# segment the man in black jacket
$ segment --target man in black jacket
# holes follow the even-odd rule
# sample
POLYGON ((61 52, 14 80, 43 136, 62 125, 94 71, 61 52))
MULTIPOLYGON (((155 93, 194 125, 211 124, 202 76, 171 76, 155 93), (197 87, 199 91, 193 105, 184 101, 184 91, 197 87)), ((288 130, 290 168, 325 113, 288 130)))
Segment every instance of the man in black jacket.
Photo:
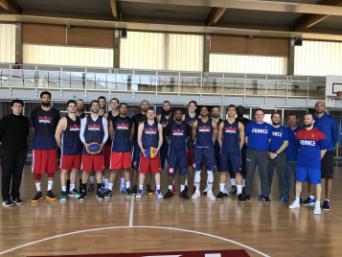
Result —
POLYGON ((1 143, 0 152, 2 171, 2 191, 3 207, 9 207, 15 204, 18 205, 23 203, 20 197, 19 191, 21 182, 23 168, 27 157, 27 139, 29 132, 29 119, 22 115, 22 112, 24 104, 22 100, 12 100, 11 107, 12 113, 3 117, 0 121, 0 139, 1 143), (10 186, 11 188, 12 201, 10 197, 10 186))

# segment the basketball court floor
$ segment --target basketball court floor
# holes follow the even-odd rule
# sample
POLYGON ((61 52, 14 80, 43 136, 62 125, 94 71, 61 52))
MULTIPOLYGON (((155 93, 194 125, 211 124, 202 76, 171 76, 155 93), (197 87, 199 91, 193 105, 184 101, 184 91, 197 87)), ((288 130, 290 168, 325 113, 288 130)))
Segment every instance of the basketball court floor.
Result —
MULTIPOLYGON (((71 199, 63 203, 59 201, 49 202, 45 200, 36 205, 32 205, 30 200, 34 192, 32 176, 27 166, 23 178, 22 194, 25 204, 11 208, 0 208, 1 227, 0 234, 0 256, 58 256, 63 255, 118 254, 144 252, 159 252, 158 256, 182 256, 180 255, 163 255, 163 252, 174 252, 202 250, 245 250, 249 256, 311 256, 342 256, 342 212, 341 187, 342 177, 336 169, 335 174, 332 211, 314 216, 310 207, 303 207, 299 210, 288 210, 287 205, 277 202, 276 179, 273 183, 274 187, 271 204, 257 201, 258 186, 256 181, 254 196, 250 202, 242 203, 233 198, 213 202, 204 197, 196 201, 184 201, 177 196, 170 200, 159 200, 152 196, 145 196, 140 200, 117 193, 110 199, 99 202, 92 194, 83 202, 71 199)), ((57 182, 53 187, 56 193, 60 190, 57 182)), ((209 254, 204 256, 222 256, 209 254)), ((226 255, 230 256, 246 256, 244 255, 226 255)))

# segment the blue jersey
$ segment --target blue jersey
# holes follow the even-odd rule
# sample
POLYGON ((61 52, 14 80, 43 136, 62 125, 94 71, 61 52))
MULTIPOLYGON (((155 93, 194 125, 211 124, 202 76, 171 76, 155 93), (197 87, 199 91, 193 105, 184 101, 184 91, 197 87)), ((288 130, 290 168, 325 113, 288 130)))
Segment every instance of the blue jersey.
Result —
POLYGON ((155 122, 151 125, 148 124, 147 119, 144 123, 144 128, 142 134, 142 144, 144 149, 148 149, 146 148, 151 147, 157 148, 158 147, 159 139, 159 135, 158 124, 159 123, 155 122))
POLYGON ((33 128, 34 128, 34 132, 32 146, 33 149, 47 150, 56 149, 57 145, 55 138, 55 130, 57 126, 60 116, 58 110, 52 107, 49 111, 44 111, 40 106, 32 111, 30 119, 31 119, 31 123, 33 128))
POLYGON ((271 142, 270 141, 269 151, 275 153, 281 146, 284 142, 289 140, 289 137, 287 128, 283 126, 278 126, 280 127, 272 127, 271 142))
POLYGON ((288 146, 285 150, 285 153, 286 151, 288 161, 295 161, 297 160, 298 148, 299 147, 298 142, 296 138, 296 134, 300 129, 299 127, 295 127, 297 128, 293 130, 289 127, 287 128, 289 137, 289 142, 288 146))
POLYGON ((236 119, 232 124, 225 120, 223 129, 222 134, 222 142, 221 153, 225 154, 234 153, 239 153, 240 151, 240 134, 238 125, 239 123, 236 119))
POLYGON ((258 151, 268 151, 269 149, 269 140, 271 136, 272 126, 267 123, 263 122, 264 123, 259 124, 255 122, 250 122, 246 127, 245 131, 246 133, 246 137, 248 137, 247 148, 250 149, 258 151))
MULTIPOLYGON (((85 118, 86 120, 86 124, 84 132, 84 135, 85 141, 87 144, 96 142, 94 143, 102 144, 105 133, 104 132, 103 124, 102 119, 105 117, 100 116, 94 121, 91 117, 90 115, 85 118)), ((86 154, 88 154, 86 150, 84 149, 83 153, 86 154)))
POLYGON ((321 117, 316 117, 315 120, 314 127, 318 128, 321 131, 325 134, 327 150, 331 151, 335 150, 336 145, 338 140, 339 133, 338 132, 338 128, 336 122, 331 117, 331 116, 326 113, 321 117))
POLYGON ((112 141, 112 151, 115 152, 131 152, 132 143, 130 139, 130 134, 133 124, 132 125, 132 120, 128 117, 123 118, 119 116, 116 116, 116 117, 112 119, 112 124, 114 132, 114 133, 112 141))
POLYGON ((321 169, 321 162, 320 151, 326 149, 325 137, 324 133, 316 128, 310 130, 302 129, 296 133, 296 137, 299 143, 299 149, 297 162, 297 166, 310 168, 321 169))
POLYGON ((196 138, 195 143, 196 147, 205 148, 212 147, 214 146, 213 135, 213 131, 212 120, 210 119, 206 120, 208 121, 204 123, 201 119, 198 119, 197 122, 196 134, 196 138))
POLYGON ((67 121, 67 125, 65 129, 62 133, 61 142, 61 154, 64 155, 72 155, 81 154, 82 152, 82 143, 79 136, 80 132, 80 119, 78 116, 75 120, 71 119, 68 115, 66 117, 67 121))
POLYGON ((185 118, 186 119, 184 119, 188 126, 189 126, 189 130, 191 134, 190 135, 190 139, 188 141, 187 145, 188 149, 192 148, 194 144, 193 140, 192 139, 192 126, 194 122, 198 119, 198 115, 197 114, 193 117, 190 117, 189 113, 187 112, 186 111, 185 118))
POLYGON ((178 124, 174 121, 172 121, 169 126, 169 139, 170 137, 169 147, 170 151, 186 151, 187 147, 187 141, 189 133, 188 124, 184 121, 183 121, 179 124, 178 124))

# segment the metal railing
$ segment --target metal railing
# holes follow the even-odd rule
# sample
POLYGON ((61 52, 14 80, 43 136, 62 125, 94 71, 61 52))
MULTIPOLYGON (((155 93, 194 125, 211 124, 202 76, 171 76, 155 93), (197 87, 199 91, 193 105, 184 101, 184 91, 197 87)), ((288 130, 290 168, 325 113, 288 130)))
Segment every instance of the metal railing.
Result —
POLYGON ((154 94, 197 95, 214 95, 266 97, 297 98, 324 98, 325 94, 325 77, 288 76, 241 74, 211 73, 177 72, 165 71, 135 70, 116 69, 112 70, 80 69, 76 70, 63 68, 55 69, 47 67, 43 69, 31 69, 26 68, 20 69, 0 68, 0 87, 10 87, 48 89, 50 88, 80 90, 90 90, 130 92, 141 92, 154 94))

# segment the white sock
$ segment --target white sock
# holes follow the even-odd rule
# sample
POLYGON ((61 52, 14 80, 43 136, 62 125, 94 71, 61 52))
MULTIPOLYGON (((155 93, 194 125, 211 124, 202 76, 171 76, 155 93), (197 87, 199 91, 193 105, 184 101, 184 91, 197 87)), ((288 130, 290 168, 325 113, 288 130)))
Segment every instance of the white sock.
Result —
POLYGON ((113 183, 108 183, 108 189, 112 191, 113 187, 113 183))
POLYGON ((195 173, 194 184, 196 188, 196 192, 200 190, 201 174, 201 170, 197 170, 199 171, 195 171, 195 173))
POLYGON ((238 196, 240 194, 242 194, 242 187, 243 189, 242 185, 237 185, 237 192, 238 196))
POLYGON ((181 184, 180 186, 180 190, 181 192, 185 190, 185 185, 181 184))
POLYGON ((223 192, 224 192, 225 188, 225 183, 220 183, 220 191, 223 192))
POLYGON ((125 186, 125 178, 121 177, 120 180, 120 188, 124 188, 125 186))
POLYGON ((160 188, 160 185, 156 185, 156 189, 159 190, 160 190, 161 186, 160 188))
POLYGON ((315 199, 314 195, 310 195, 310 197, 309 195, 310 199, 315 199))
POLYGON ((187 187, 188 183, 188 179, 186 177, 184 185, 185 184, 187 187))
POLYGON ((143 185, 139 185, 139 190, 143 190, 143 185))
POLYGON ((208 176, 207 181, 208 192, 212 192, 213 185, 214 179, 213 171, 209 170, 207 172, 208 176))
POLYGON ((93 176, 89 176, 89 180, 90 184, 95 184, 95 177, 93 176))
POLYGON ((168 185, 168 188, 171 192, 173 190, 173 186, 172 185, 168 185))
POLYGON ((315 203, 315 207, 320 207, 320 201, 316 200, 315 203))
POLYGON ((48 184, 47 191, 48 191, 52 190, 53 182, 52 180, 48 180, 48 184))
POLYGON ((42 191, 41 190, 41 183, 40 182, 36 182, 35 185, 37 193, 38 192, 42 191))
POLYGON ((300 203, 300 197, 296 197, 295 200, 297 203, 300 203))
POLYGON ((126 188, 130 188, 130 181, 126 181, 126 188))
POLYGON ((75 190, 75 184, 70 184, 70 190, 71 192, 75 190))
POLYGON ((231 186, 235 186, 236 184, 235 178, 231 178, 230 181, 231 186))
POLYGON ((66 192, 66 186, 62 186, 62 192, 66 192))
POLYGON ((243 187, 245 187, 245 179, 243 179, 242 184, 243 187))

